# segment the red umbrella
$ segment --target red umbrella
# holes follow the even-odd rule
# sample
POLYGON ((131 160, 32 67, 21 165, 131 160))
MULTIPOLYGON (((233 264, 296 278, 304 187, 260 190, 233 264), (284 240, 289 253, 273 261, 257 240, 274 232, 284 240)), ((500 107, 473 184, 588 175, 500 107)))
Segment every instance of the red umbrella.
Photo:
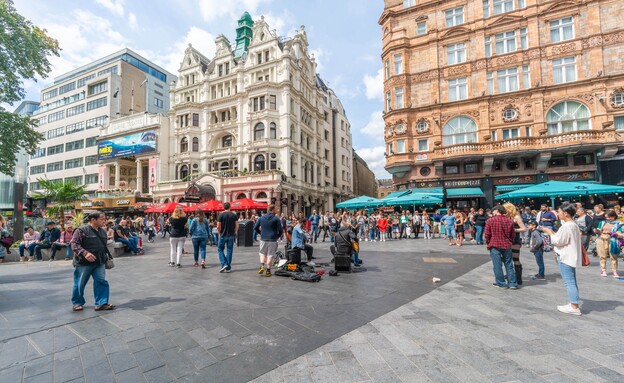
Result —
POLYGON ((223 203, 216 200, 209 200, 211 201, 204 202, 194 206, 193 211, 200 209, 205 212, 213 212, 222 211, 224 210, 223 203))
POLYGON ((268 204, 263 202, 253 200, 246 198, 237 200, 230 202, 231 210, 250 210, 252 209, 265 210, 268 208, 268 204))
POLYGON ((165 204, 155 205, 147 209, 146 208, 146 212, 159 213, 165 213, 170 214, 178 207, 185 208, 185 206, 179 203, 175 202, 171 202, 165 204))
POLYGON ((143 211, 146 213, 156 213, 160 212, 160 208, 161 210, 164 206, 164 204, 157 204, 150 206, 143 211))

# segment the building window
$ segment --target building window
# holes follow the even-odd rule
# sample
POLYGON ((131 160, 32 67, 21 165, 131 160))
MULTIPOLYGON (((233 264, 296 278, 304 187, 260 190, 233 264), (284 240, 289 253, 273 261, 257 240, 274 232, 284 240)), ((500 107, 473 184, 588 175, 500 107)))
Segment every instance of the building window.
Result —
POLYGON ((493 0, 493 11, 494 15, 502 14, 503 13, 510 12, 514 10, 514 0, 493 0))
POLYGON ((85 159, 85 166, 96 165, 97 165, 97 155, 92 155, 90 156, 86 156, 85 159))
POLYGON ((58 93, 61 94, 74 90, 76 86, 76 84, 75 82, 71 82, 71 83, 66 84, 58 88, 58 93))
POLYGON ((48 121, 49 123, 54 122, 60 120, 64 118, 64 111, 57 111, 59 112, 52 113, 48 115, 48 121))
POLYGON ((622 116, 615 116, 614 119, 614 128, 617 130, 624 130, 624 115, 622 116))
POLYGON ((490 1, 488 0, 483 0, 482 2, 483 18, 487 18, 490 17, 490 1))
POLYGON ((416 0, 403 0, 403 8, 407 8, 416 5, 416 0))
POLYGON ((391 106, 391 92, 386 92, 386 111, 390 111, 392 109, 391 106))
POLYGON ((179 179, 181 179, 183 180, 187 178, 189 174, 189 169, 187 165, 182 165, 179 170, 179 179))
POLYGON ((58 171, 63 170, 63 162, 61 161, 57 161, 59 162, 55 162, 47 164, 46 172, 58 171))
POLYGON ((479 173, 480 169, 479 164, 477 163, 468 163, 464 164, 464 173, 468 173, 466 174, 473 173, 479 173))
POLYGON ((265 127, 263 123, 258 123, 254 128, 254 140, 261 140, 265 138, 265 127))
POLYGON ((98 174, 96 173, 92 173, 94 174, 89 174, 85 175, 85 184, 93 184, 98 183, 98 174))
POLYGON ((571 16, 556 20, 550 22, 550 34, 551 42, 554 43, 574 39, 574 33, 573 18, 571 16))
POLYGON ((614 92, 611 97, 611 102, 613 106, 618 107, 623 107, 624 105, 624 92, 618 91, 620 92, 614 92))
POLYGON ((29 157, 32 159, 40 158, 46 156, 46 148, 39 148, 35 151, 36 152, 29 157))
POLYGON ((497 71, 497 75, 498 93, 504 93, 518 90, 518 72, 517 68, 510 68, 506 69, 497 71))
POLYGON ((428 139, 419 139, 418 142, 418 152, 425 152, 429 151, 428 144, 428 139))
POLYGON ((517 128, 511 128, 507 129, 503 129, 502 132, 502 139, 505 140, 516 138, 519 138, 520 136, 519 129, 517 128))
POLYGON ((394 154, 393 148, 393 144, 392 143, 388 143, 388 148, 387 146, 388 151, 388 155, 390 155, 394 154))
POLYGON ((274 95, 270 95, 269 98, 269 109, 272 110, 277 110, 276 103, 276 96, 274 95))
POLYGON ((107 105, 107 97, 103 97, 92 101, 87 102, 87 111, 103 107, 107 105))
POLYGON ((465 62, 466 60, 466 50, 465 43, 458 43, 447 46, 447 64, 452 65, 465 62))
POLYGON ((81 156, 80 158, 78 158, 67 160, 65 162, 65 169, 70 169, 75 168, 82 167, 83 159, 81 156))
POLYGON ((199 126, 199 114, 197 113, 193 113, 192 116, 192 126, 196 126, 195 127, 199 126))
POLYGON ((88 95, 90 96, 102 93, 108 90, 107 83, 108 85, 107 81, 104 81, 99 83, 93 84, 88 86, 88 95))
POLYGON ((524 50, 528 49, 528 28, 525 27, 520 29, 520 45, 522 50, 524 50))
POLYGON ((83 104, 68 108, 66 111, 66 116, 68 117, 83 113, 84 113, 84 104, 83 104))
POLYGON ((417 25, 417 35, 421 36, 426 34, 427 32, 427 23, 425 22, 418 22, 417 25))
POLYGON ((491 72, 487 72, 486 75, 486 91, 487 95, 492 95, 494 92, 494 80, 493 73, 491 72))
POLYGON ((92 147, 97 145, 97 137, 88 137, 90 138, 86 138, 85 142, 85 146, 88 147, 92 147))
POLYGON ((253 110, 254 112, 264 110, 265 108, 265 96, 259 96, 261 97, 256 97, 252 99, 253 106, 253 110))
POLYGON ((231 135, 227 135, 222 138, 221 143, 223 148, 230 147, 232 146, 233 137, 231 135))
POLYGON ((82 183, 83 176, 79 175, 81 176, 67 177, 65 178, 65 182, 73 182, 79 185, 83 184, 82 183))
POLYGON ((100 116, 100 117, 89 119, 86 122, 86 129, 89 129, 97 127, 106 125, 108 121, 108 116, 100 116))
POLYGON ((154 105, 158 108, 164 108, 164 102, 163 100, 158 98, 154 98, 154 105))
POLYGON ((63 136, 65 131, 65 129, 64 127, 60 127, 60 128, 53 129, 47 132, 47 139, 51 139, 56 137, 63 136))
POLYGON ((463 24, 464 22, 463 15, 464 17, 464 12, 463 7, 458 7, 453 9, 445 11, 445 15, 446 27, 451 27, 463 24))
POLYGON ((485 39, 485 53, 486 57, 491 57, 492 53, 492 43, 491 36, 486 36, 485 39))
POLYGON ((478 129, 476 123, 471 118, 464 116, 459 116, 450 120, 444 125, 443 132, 443 145, 448 146, 452 145, 477 142, 477 131, 478 129))
POLYGON ((526 89, 530 89, 531 87, 530 67, 529 65, 523 65, 522 68, 522 74, 523 88, 526 89))
POLYGON ((394 73, 395 75, 399 75, 403 73, 402 54, 397 54, 395 55, 394 56, 394 73))
POLYGON ((180 142, 180 152, 186 152, 189 150, 189 146, 188 139, 187 137, 183 137, 180 142))
POLYGON ((65 144, 65 150, 66 152, 76 150, 83 149, 84 147, 84 140, 80 139, 82 140, 78 140, 71 142, 69 142, 65 144))
POLYGON ((498 55, 517 51, 516 50, 516 40, 515 31, 510 31, 504 32, 495 35, 495 39, 496 53, 498 55))
POLYGON ((64 144, 60 144, 58 145, 50 146, 48 149, 48 155, 53 155, 61 153, 65 152, 64 151, 64 144))
POLYGON ((398 140, 397 143, 397 153, 404 153, 406 152, 405 145, 405 140, 398 140))
POLYGON ((44 92, 42 97, 44 101, 57 96, 58 92, 58 89, 55 88, 47 92, 44 92))
POLYGON ((420 168, 419 172, 421 176, 426 177, 430 175, 431 173, 431 168, 426 166, 421 168, 420 168))
POLYGON ((561 156, 563 157, 554 157, 550 159, 549 163, 549 167, 566 167, 568 164, 567 157, 565 156, 561 156))
POLYGON ((199 152, 199 139, 198 137, 194 137, 192 141, 192 151, 195 152, 199 152))
POLYGON ((96 77, 96 73, 89 75, 78 80, 77 81, 77 86, 78 88, 83 87, 86 83, 88 81, 96 77))
POLYGON ((35 166, 31 166, 30 169, 30 175, 34 175, 44 173, 45 171, 45 165, 39 165, 35 166))
POLYGON ((590 111, 584 104, 574 101, 565 101, 555 105, 547 112, 546 119, 548 131, 548 134, 552 135, 565 133, 582 130, 590 130, 590 111))
POLYGON ((503 120, 507 122, 513 121, 517 119, 518 115, 518 110, 512 107, 508 107, 504 109, 503 108, 502 116, 503 120))
POLYGON ((256 156, 254 160, 254 170, 256 171, 260 171, 265 170, 265 159, 264 155, 260 154, 256 156))
POLYGON ((275 123, 273 122, 272 121, 269 125, 269 138, 272 139, 276 139, 277 137, 277 127, 275 123))
POLYGON ((397 109, 401 109, 404 107, 403 88, 395 88, 395 106, 397 109))
POLYGON ((448 81, 448 97, 449 101, 454 101, 463 100, 467 98, 467 77, 455 79, 448 81))
POLYGON ((577 154, 573 156, 574 167, 575 166, 591 165, 594 164, 594 155, 591 153, 583 153, 581 154, 577 154))
POLYGON ((576 81, 576 61, 574 56, 572 57, 562 58, 553 60, 553 80, 554 84, 566 83, 569 82, 576 81))
POLYGON ((445 174, 459 174, 459 166, 455 165, 446 165, 444 169, 445 174))
POLYGON ((388 79, 390 76, 390 61, 391 60, 387 59, 384 64, 385 75, 385 79, 388 79))

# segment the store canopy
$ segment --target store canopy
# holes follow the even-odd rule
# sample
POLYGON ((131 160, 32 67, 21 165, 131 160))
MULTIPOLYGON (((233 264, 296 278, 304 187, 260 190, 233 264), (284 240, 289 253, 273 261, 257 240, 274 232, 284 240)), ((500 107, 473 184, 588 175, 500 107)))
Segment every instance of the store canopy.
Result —
POLYGON ((390 199, 384 202, 384 206, 429 206, 441 204, 443 202, 442 198, 434 196, 424 194, 416 193, 411 193, 400 197, 390 199))
POLYGON ((446 189, 447 198, 466 198, 483 197, 485 196, 481 188, 475 187, 471 188, 462 188, 446 189))
POLYGON ((194 211, 196 211, 200 209, 205 212, 212 212, 223 211, 224 209, 223 203, 219 201, 215 200, 209 200, 211 201, 204 202, 197 205, 193 206, 194 211))
POLYGON ((386 200, 400 197, 410 193, 412 191, 408 190, 403 190, 399 191, 393 192, 384 197, 383 200, 386 200))
POLYGON ((405 196, 414 194, 421 195, 425 195, 439 198, 443 198, 444 192, 442 188, 424 188, 420 189, 412 189, 399 191, 391 193, 387 196, 382 199, 386 202, 386 206, 390 203, 387 201, 394 199, 401 198, 405 196))
POLYGON ((238 211, 255 209, 260 210, 265 210, 268 208, 268 204, 263 202, 257 201, 248 198, 240 199, 230 202, 231 210, 240 210, 238 211))
POLYGON ((507 199, 513 199, 537 197, 570 197, 595 194, 599 195, 620 193, 624 193, 624 187, 620 186, 586 183, 588 182, 575 182, 549 181, 544 183, 538 184, 525 188, 496 196, 496 200, 507 199))
POLYGON ((496 191, 500 193, 504 193, 521 189, 535 185, 533 184, 509 184, 507 185, 501 185, 495 186, 496 191))
POLYGON ((189 207, 176 202, 170 202, 170 203, 154 205, 150 207, 145 210, 146 213, 162 213, 171 214, 177 207, 181 207, 185 212, 189 212, 189 207))
POLYGON ((360 196, 355 198, 335 204, 337 208, 348 209, 355 209, 375 207, 382 205, 382 200, 373 197, 365 196, 360 196))

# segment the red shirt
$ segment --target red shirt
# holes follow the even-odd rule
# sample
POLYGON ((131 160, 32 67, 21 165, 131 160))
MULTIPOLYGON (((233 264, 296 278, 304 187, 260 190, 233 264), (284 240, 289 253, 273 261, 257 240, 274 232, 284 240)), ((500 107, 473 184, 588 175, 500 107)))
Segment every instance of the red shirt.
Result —
POLYGON ((379 230, 383 232, 387 230, 388 221, 386 218, 382 218, 378 220, 378 226, 379 230))
POLYGON ((500 249, 511 249, 515 236, 515 231, 513 221, 505 215, 499 214, 486 221, 484 235, 488 249, 494 247, 500 249))

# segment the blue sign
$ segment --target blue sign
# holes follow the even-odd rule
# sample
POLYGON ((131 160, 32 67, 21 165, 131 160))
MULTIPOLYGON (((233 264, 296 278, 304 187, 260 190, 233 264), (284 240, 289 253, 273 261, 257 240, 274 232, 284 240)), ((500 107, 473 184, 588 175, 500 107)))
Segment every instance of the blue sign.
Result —
POLYGON ((156 130, 151 130, 102 141, 98 142, 98 161, 122 157, 132 156, 156 151, 156 130))

